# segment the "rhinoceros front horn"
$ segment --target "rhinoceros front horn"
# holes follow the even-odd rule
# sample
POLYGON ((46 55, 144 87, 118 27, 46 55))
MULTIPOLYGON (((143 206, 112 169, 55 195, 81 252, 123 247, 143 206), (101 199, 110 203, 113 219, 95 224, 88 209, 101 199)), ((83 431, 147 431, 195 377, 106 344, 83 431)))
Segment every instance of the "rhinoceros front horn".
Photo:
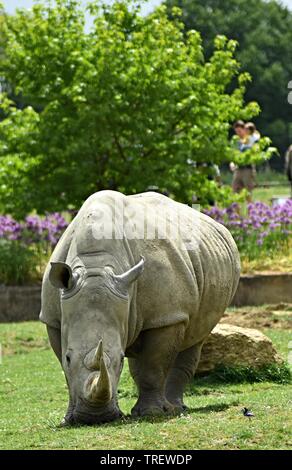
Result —
POLYGON ((104 404, 108 402, 112 399, 112 391, 109 373, 106 365, 105 358, 103 351, 102 341, 100 341, 98 346, 95 351, 89 368, 95 369, 100 371, 96 372, 90 375, 85 385, 84 391, 84 395, 86 399, 90 402, 98 404, 104 404))

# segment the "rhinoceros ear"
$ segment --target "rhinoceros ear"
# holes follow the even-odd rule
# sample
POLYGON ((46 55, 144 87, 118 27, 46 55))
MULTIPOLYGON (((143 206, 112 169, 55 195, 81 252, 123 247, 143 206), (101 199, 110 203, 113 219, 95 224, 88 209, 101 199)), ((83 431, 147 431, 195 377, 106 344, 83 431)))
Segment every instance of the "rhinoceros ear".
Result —
POLYGON ((73 277, 72 270, 70 266, 63 262, 51 262, 51 269, 49 275, 49 279, 52 285, 57 288, 62 289, 71 289, 73 286, 74 279, 73 277))
POLYGON ((142 273, 144 269, 145 260, 143 256, 141 256, 141 260, 133 267, 124 273, 120 275, 116 275, 114 274, 113 273, 112 278, 114 282, 115 288, 122 296, 127 296, 129 287, 142 273))

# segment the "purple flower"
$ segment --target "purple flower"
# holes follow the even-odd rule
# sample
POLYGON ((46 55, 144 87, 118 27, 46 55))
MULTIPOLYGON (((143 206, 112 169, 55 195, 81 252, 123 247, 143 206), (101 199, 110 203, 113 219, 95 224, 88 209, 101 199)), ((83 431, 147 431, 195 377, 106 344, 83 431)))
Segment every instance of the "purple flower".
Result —
POLYGON ((281 224, 273 222, 271 224, 270 222, 269 228, 272 232, 273 231, 278 228, 281 227, 281 224))
POLYGON ((0 216, 0 238, 4 238, 12 240, 17 240, 20 236, 21 230, 21 226, 19 223, 9 216, 0 216))
POLYGON ((226 226, 230 231, 239 245, 242 252, 252 257, 257 256, 258 251, 253 249, 257 246, 264 246, 269 250, 275 250, 279 249, 287 242, 287 238, 292 232, 292 199, 286 201, 284 204, 272 207, 267 204, 260 202, 251 203, 247 205, 247 214, 242 213, 239 206, 235 203, 226 208, 225 210, 214 207, 207 213, 216 220, 226 226))
POLYGON ((267 231, 263 231, 265 232, 261 232, 260 235, 261 239, 266 238, 269 234, 269 232, 267 231))
POLYGON ((68 224, 64 217, 58 213, 51 214, 48 214, 43 218, 37 215, 30 215, 25 218, 24 222, 18 222, 9 216, 0 215, 0 238, 5 238, 9 240, 19 240, 27 244, 36 243, 48 243, 52 246, 55 246, 68 224))

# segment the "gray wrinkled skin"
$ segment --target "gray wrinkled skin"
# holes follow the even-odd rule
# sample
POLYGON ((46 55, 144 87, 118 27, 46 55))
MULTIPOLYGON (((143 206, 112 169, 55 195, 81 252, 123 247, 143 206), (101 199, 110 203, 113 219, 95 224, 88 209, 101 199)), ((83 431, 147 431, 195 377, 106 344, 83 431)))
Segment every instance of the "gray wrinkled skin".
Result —
POLYGON ((129 358, 130 372, 137 385, 139 393, 138 400, 131 413, 135 416, 169 413, 184 410, 183 397, 184 388, 195 372, 199 360, 202 344, 223 314, 236 290, 240 273, 240 263, 237 247, 228 230, 210 218, 188 207, 155 193, 128 196, 112 191, 101 191, 91 196, 84 204, 57 245, 45 272, 42 289, 42 309, 40 318, 47 326, 50 343, 64 370, 69 390, 69 404, 64 424, 84 423, 91 424, 114 420, 121 415, 117 401, 117 391, 124 355, 129 358), (147 208, 147 223, 150 228, 155 223, 162 226, 166 210, 170 216, 166 239, 135 239, 127 238, 111 240, 105 239, 96 239, 95 222, 99 216, 101 208, 111 214, 117 203, 126 203, 125 220, 135 209, 137 220, 147 208), (170 227, 175 226, 175 214, 178 210, 180 215, 182 231, 178 240, 171 236, 170 227))

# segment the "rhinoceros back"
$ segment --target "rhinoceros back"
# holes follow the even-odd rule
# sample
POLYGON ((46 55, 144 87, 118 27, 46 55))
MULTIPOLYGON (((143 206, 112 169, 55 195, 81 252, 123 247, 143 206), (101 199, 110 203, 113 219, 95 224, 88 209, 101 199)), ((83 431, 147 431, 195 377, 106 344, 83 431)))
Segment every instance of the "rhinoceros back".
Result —
POLYGON ((188 340, 191 344, 195 338, 199 339, 206 337, 219 320, 234 296, 238 284, 240 273, 240 265, 239 254, 235 243, 230 233, 223 225, 219 224, 209 217, 190 207, 176 202, 156 193, 148 193, 129 197, 139 202, 141 209, 147 207, 147 221, 150 226, 150 233, 154 231, 151 224, 165 228, 159 232, 162 238, 139 240, 132 244, 132 249, 137 259, 139 253, 143 254, 149 267, 145 266, 145 273, 138 282, 138 310, 143 311, 143 325, 144 329, 163 326, 183 321, 187 324, 188 340))

